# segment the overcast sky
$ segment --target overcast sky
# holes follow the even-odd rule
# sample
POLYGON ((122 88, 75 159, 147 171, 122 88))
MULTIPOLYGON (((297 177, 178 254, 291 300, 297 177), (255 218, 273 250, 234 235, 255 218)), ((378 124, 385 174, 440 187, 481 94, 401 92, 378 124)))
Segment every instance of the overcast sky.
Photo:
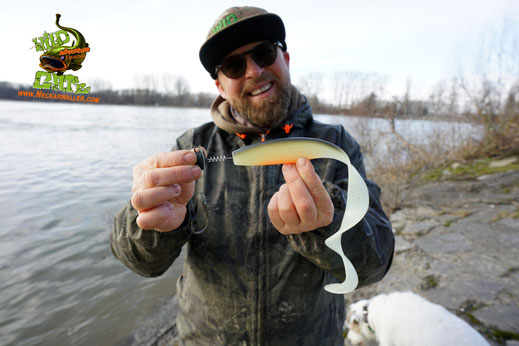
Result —
MULTIPOLYGON (((277 1, 250 1, 245 4, 264 8, 281 16, 286 26, 288 49, 291 55, 290 67, 293 82, 314 71, 323 74, 322 97, 331 98, 331 80, 338 71, 352 70, 377 73, 388 77, 387 95, 403 93, 406 78, 410 77, 417 97, 427 94, 434 83, 453 74, 459 52, 477 46, 478 39, 486 32, 502 25, 505 20, 518 22, 519 18, 519 0, 401 0, 277 1)), ((60 25, 78 29, 85 37, 91 48, 80 71, 67 72, 78 76, 81 82, 87 82, 100 78, 110 82, 115 89, 136 87, 136 75, 157 74, 183 75, 188 81, 192 92, 216 92, 213 82, 199 62, 198 51, 209 29, 219 14, 229 7, 242 4, 231 1, 173 1, 151 0, 48 2, 30 0, 4 2, 0 16, 0 29, 2 33, 0 61, 2 68, 0 80, 32 85, 41 53, 31 49, 33 38, 59 29, 54 24, 56 12, 62 14, 60 25)))

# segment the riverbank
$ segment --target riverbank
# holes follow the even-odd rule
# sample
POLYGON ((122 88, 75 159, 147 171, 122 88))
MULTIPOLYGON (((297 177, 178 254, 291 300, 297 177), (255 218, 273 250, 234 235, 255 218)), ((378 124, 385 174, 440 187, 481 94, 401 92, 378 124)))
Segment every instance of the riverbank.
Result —
MULTIPOLYGON (((519 169, 487 174, 457 174, 445 169, 442 179, 413 188, 399 210, 390 215, 396 239, 396 250, 392 267, 386 277, 378 284, 358 290, 344 297, 348 303, 395 291, 412 291, 448 309, 465 320, 484 335, 494 345, 517 345, 519 336, 519 169)), ((509 160, 495 161, 494 166, 515 164, 509 160)))

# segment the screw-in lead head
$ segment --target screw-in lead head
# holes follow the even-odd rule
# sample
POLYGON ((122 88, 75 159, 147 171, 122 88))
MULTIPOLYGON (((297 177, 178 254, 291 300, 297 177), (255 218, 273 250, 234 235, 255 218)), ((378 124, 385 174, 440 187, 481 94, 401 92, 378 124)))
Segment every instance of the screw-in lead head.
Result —
POLYGON ((198 146, 199 147, 194 148, 194 150, 196 157, 196 162, 195 164, 201 168, 203 170, 205 169, 205 165, 206 159, 204 151, 203 152, 202 147, 198 146))

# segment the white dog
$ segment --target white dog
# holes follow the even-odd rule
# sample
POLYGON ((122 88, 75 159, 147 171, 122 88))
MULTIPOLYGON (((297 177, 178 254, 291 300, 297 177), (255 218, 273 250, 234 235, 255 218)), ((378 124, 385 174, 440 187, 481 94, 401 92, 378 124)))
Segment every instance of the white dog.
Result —
POLYGON ((362 300, 349 306, 347 312, 346 325, 349 329, 347 339, 353 345, 366 345, 368 341, 377 340, 380 346, 448 346, 452 345, 459 346, 488 346, 489 344, 482 336, 467 323, 439 305, 431 303, 420 296, 410 292, 394 292, 387 295, 379 295, 369 300, 362 300))

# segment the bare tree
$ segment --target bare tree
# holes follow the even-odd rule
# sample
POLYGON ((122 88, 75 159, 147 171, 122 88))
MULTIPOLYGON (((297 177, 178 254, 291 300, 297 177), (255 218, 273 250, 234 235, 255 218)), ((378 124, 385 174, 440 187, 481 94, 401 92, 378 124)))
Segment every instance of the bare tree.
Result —
POLYGON ((297 84, 298 89, 305 95, 310 98, 316 96, 314 97, 319 97, 319 93, 323 90, 322 89, 323 74, 318 72, 311 72, 299 78, 297 84))
POLYGON ((165 92, 168 95, 173 93, 174 85, 176 78, 176 76, 172 74, 163 74, 161 78, 162 86, 162 88, 165 92))
POLYGON ((158 75, 154 74, 139 74, 134 76, 134 78, 136 86, 136 89, 140 89, 148 91, 148 92, 153 91, 158 91, 159 82, 160 78, 158 75))
POLYGON ((450 84, 450 89, 447 101, 447 107, 446 111, 448 115, 455 115, 459 113, 459 106, 458 102, 459 98, 459 84, 458 79, 455 77, 451 79, 450 84))
POLYGON ((375 112, 377 107, 372 107, 376 97, 380 98, 384 95, 386 86, 389 80, 388 76, 372 72, 350 71, 337 72, 334 77, 333 86, 334 92, 335 104, 340 108, 347 108, 351 110, 365 114, 365 105, 371 102, 370 113, 375 112))
POLYGON ((97 92, 111 90, 113 89, 112 83, 104 79, 100 78, 94 78, 96 79, 87 81, 87 84, 92 87, 91 88, 93 92, 97 92))
POLYGON ((170 100, 173 105, 182 106, 186 106, 191 104, 192 95, 190 93, 190 87, 188 82, 186 78, 180 75, 168 74, 162 75, 162 82, 163 88, 166 93, 166 97, 170 100))
POLYGON ((515 85, 519 84, 519 20, 505 19, 499 29, 491 29, 481 35, 480 44, 477 49, 463 48, 466 54, 459 59, 457 69, 458 77, 462 90, 469 100, 472 107, 485 129, 484 140, 482 150, 489 154, 498 153, 505 151, 517 151, 509 143, 515 143, 514 139, 519 135, 516 116, 509 117, 506 111, 508 105, 512 104, 515 97, 515 85))
POLYGON ((411 93, 411 89, 412 81, 410 76, 406 80, 406 84, 405 91, 402 102, 402 114, 405 115, 411 114, 410 105, 411 93))
POLYGON ((178 76, 175 81, 174 86, 174 92, 175 96, 180 97, 189 94, 190 89, 188 81, 182 76, 178 76))
POLYGON ((350 107, 355 97, 355 93, 358 89, 359 82, 361 78, 361 73, 358 71, 343 71, 341 72, 337 72, 334 77, 333 87, 334 91, 334 97, 336 106, 340 108, 345 108, 350 107))
POLYGON ((442 80, 435 85, 429 97, 428 101, 428 105, 431 111, 435 115, 439 115, 444 113, 446 105, 445 98, 446 88, 446 84, 444 80, 442 80))

